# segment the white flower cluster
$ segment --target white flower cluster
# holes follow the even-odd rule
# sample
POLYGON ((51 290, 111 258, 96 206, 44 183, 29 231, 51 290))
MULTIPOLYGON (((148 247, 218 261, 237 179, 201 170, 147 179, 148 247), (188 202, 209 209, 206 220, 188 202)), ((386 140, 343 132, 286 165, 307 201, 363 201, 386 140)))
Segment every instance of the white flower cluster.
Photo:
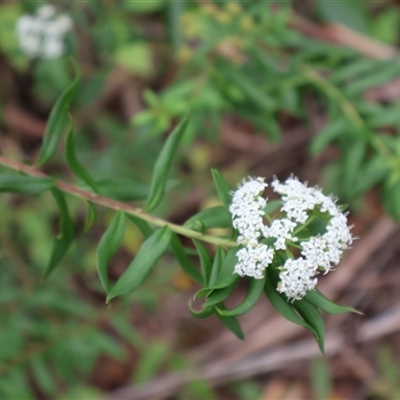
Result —
POLYGON ((68 15, 62 14, 57 14, 55 8, 49 4, 45 4, 37 9, 35 15, 22 15, 17 22, 16 29, 20 46, 23 51, 28 57, 33 58, 39 57, 53 59, 58 58, 65 53, 65 49, 64 38, 66 33, 72 29, 73 24, 72 20, 68 15))
POLYGON ((230 209, 233 219, 233 225, 239 232, 238 243, 246 247, 237 252, 237 256, 239 261, 235 268, 235 272, 242 276, 246 275, 259 279, 263 279, 263 272, 268 265, 272 262, 274 252, 271 248, 258 242, 264 228, 263 218, 266 201, 262 196, 264 190, 268 185, 265 183, 263 178, 255 178, 248 181, 244 181, 238 189, 233 195, 233 200, 230 209))
POLYGON ((277 290, 293 300, 303 298, 307 291, 314 289, 317 283, 316 275, 322 270, 326 273, 339 263, 344 250, 350 246, 353 239, 347 224, 347 214, 343 214, 332 197, 325 196, 318 187, 310 187, 300 182, 295 177, 291 177, 282 183, 275 179, 271 185, 274 191, 281 195, 282 201, 281 211, 286 214, 286 218, 274 219, 269 226, 265 224, 263 218, 267 201, 261 196, 267 185, 262 178, 253 178, 241 184, 234 194, 230 210, 233 220, 233 225, 239 232, 238 243, 244 247, 237 252, 238 262, 235 268, 235 272, 242 276, 246 275, 259 279, 263 278, 265 269, 273 262, 275 251, 287 250, 287 246, 296 242, 297 246, 301 248, 299 257, 295 259, 289 258, 280 268, 280 280, 277 290), (296 235, 309 220, 311 212, 316 209, 328 214, 330 218, 324 234, 300 240, 296 235), (274 244, 269 246, 259 241, 265 238, 275 238, 274 244))

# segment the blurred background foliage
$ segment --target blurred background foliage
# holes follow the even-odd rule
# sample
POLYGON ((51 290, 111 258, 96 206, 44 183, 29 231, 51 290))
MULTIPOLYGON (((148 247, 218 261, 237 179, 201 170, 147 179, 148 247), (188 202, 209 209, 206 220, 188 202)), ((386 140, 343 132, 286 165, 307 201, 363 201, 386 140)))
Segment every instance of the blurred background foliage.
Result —
MULTIPOLYGON (((57 97, 73 78, 69 56, 78 59, 84 78, 72 112, 77 133, 75 139, 78 156, 99 183, 101 194, 124 201, 140 201, 146 198, 154 162, 167 133, 178 119, 190 113, 190 125, 170 179, 168 197, 155 213, 180 224, 198 210, 218 204, 209 171, 214 166, 221 168, 232 186, 254 170, 251 154, 240 152, 235 144, 226 150, 226 132, 240 128, 247 138, 268 148, 285 145, 288 131, 300 126, 306 133, 308 159, 323 159, 317 178, 327 192, 333 192, 355 212, 365 212, 365 193, 377 193, 375 207, 400 219, 400 123, 399 56, 386 51, 399 45, 400 6, 396 1, 299 2, 265 1, 120 1, 101 2, 85 1, 53 4, 74 19, 74 30, 67 35, 68 54, 56 60, 26 58, 20 49, 14 27, 22 14, 33 13, 42 1, 7 1, 0 4, 0 147, 2 155, 16 159, 33 160, 38 153, 46 119, 57 97), (299 24, 305 18, 321 27, 328 23, 340 24, 359 34, 359 49, 327 42, 324 37, 305 35, 299 24), (382 51, 370 56, 360 37, 380 41, 382 51)), ((48 399, 100 398, 104 392, 125 385, 147 381, 161 372, 186 369, 190 362, 185 357, 185 350, 210 338, 216 328, 191 321, 185 302, 196 285, 180 271, 173 261, 167 259, 139 291, 107 309, 95 271, 95 248, 112 215, 102 211, 91 233, 84 233, 85 211, 72 199, 67 199, 79 236, 58 270, 46 281, 41 280, 52 236, 57 232, 56 207, 51 196, 2 195, 0 225, 0 398, 48 399)), ((176 398, 210 399, 224 398, 253 399, 261 397, 263 384, 254 378, 215 389, 204 381, 188 383, 176 398)), ((374 398, 396 398, 399 392, 395 362, 384 348, 379 355, 380 382, 369 389, 374 398)), ((135 254, 143 238, 133 224, 127 228, 123 249, 113 260, 113 280, 121 274, 129 257, 135 254)), ((315 398, 329 398, 333 390, 327 365, 315 364, 309 375, 315 398)), ((61 153, 46 170, 63 179, 69 179, 61 153)), ((286 172, 271 165, 263 175, 286 172)), ((229 140, 242 141, 242 134, 229 140)), ((301 173, 301 165, 294 166, 301 173)))

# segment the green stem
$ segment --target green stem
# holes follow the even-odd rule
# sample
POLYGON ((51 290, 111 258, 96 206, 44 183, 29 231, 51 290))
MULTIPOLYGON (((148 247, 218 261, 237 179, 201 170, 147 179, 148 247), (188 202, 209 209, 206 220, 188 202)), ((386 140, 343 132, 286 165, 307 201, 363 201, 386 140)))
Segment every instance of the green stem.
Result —
POLYGON ((298 233, 304 229, 315 219, 315 215, 312 215, 312 216, 308 218, 308 220, 304 223, 306 224, 301 225, 298 229, 293 232, 293 236, 297 236, 298 233))
POLYGON ((302 247, 296 243, 291 241, 287 241, 288 246, 299 249, 300 251, 302 248, 302 247))
MULTIPOLYGON (((60 180, 55 180, 55 185, 62 191, 70 194, 74 196, 117 211, 122 211, 128 214, 133 215, 153 225, 161 227, 168 226, 171 231, 189 238, 196 239, 219 246, 236 247, 237 243, 232 241, 203 234, 200 232, 189 229, 179 225, 174 224, 144 212, 142 209, 105 197, 86 191, 60 180)), ((4 166, 31 176, 44 178, 42 177, 49 177, 35 168, 4 157, 0 155, 0 165, 4 166)))
MULTIPOLYGON (((338 103, 343 112, 356 129, 365 128, 366 124, 354 106, 337 87, 333 85, 319 73, 314 69, 305 65, 302 68, 303 73, 311 81, 318 86, 325 92, 327 96, 338 103)), ((393 166, 395 165, 395 161, 391 152, 380 138, 375 135, 371 135, 369 138, 370 145, 393 166)))
POLYGON ((312 68, 307 66, 302 66, 302 70, 305 76, 309 78, 312 82, 318 86, 334 101, 338 102, 344 113, 356 128, 361 128, 365 126, 364 122, 352 103, 333 85, 328 81, 320 74, 312 68))

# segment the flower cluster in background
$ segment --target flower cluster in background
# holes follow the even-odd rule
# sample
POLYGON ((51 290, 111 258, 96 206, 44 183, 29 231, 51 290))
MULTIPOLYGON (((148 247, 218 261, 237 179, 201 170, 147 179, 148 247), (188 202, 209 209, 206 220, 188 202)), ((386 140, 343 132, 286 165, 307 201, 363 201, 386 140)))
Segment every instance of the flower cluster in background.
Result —
POLYGON ((30 58, 46 58, 53 59, 58 58, 64 54, 66 49, 64 41, 66 33, 72 29, 73 23, 71 18, 65 14, 57 14, 56 10, 51 4, 45 4, 38 8, 34 15, 22 15, 17 22, 16 29, 20 46, 23 52, 30 58))
POLYGON ((314 289, 317 283, 316 275, 321 271, 327 273, 339 262, 344 250, 350 246, 353 239, 347 223, 347 214, 343 214, 332 197, 324 195, 319 188, 307 186, 294 177, 290 177, 284 184, 275 179, 271 185, 274 191, 280 195, 282 200, 281 212, 286 216, 282 218, 276 218, 268 225, 264 223, 265 209, 267 202, 262 196, 264 190, 267 185, 263 178, 252 178, 242 183, 234 194, 230 210, 233 220, 233 227, 239 231, 238 243, 244 247, 237 252, 238 263, 235 268, 235 272, 242 276, 248 276, 258 279, 262 279, 266 268, 273 263, 275 253, 280 250, 285 256, 286 260, 283 265, 278 265, 280 281, 277 290, 293 300, 303 298, 307 291, 314 289), (326 222, 325 231, 313 236, 303 236, 307 226, 316 218, 316 211, 325 216, 326 222), (269 238, 275 239, 271 244, 262 243, 269 238), (299 255, 295 258, 289 248, 293 248, 299 255))

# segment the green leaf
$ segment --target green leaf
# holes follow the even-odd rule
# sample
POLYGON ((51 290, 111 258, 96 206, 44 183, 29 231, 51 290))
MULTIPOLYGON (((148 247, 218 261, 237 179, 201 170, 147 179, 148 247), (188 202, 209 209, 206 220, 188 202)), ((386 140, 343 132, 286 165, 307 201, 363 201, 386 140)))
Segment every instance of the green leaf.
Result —
POLYGON ((262 293, 265 285, 266 277, 262 279, 251 279, 249 290, 247 295, 243 302, 235 308, 231 310, 219 310, 217 306, 218 313, 223 316, 235 316, 244 314, 248 312, 256 304, 262 293))
POLYGON ((34 177, 26 175, 22 175, 3 173, 5 174, 0 174, 0 192, 13 192, 27 194, 37 194, 51 189, 55 187, 55 183, 53 179, 49 178, 42 178, 34 177))
POLYGON ((359 59, 341 67, 331 73, 330 77, 330 81, 335 84, 343 83, 347 80, 354 80, 360 76, 367 74, 370 74, 377 70, 382 64, 382 60, 373 60, 368 59, 364 58, 359 59))
POLYGON ((213 306, 204 308, 203 306, 201 309, 202 310, 197 311, 193 309, 192 302, 191 298, 188 303, 188 307, 190 312, 193 317, 201 319, 207 318, 214 314, 215 310, 215 309, 213 306))
POLYGON ((220 303, 229 297, 229 296, 235 288, 236 287, 236 283, 232 284, 232 285, 225 288, 213 290, 207 297, 204 307, 208 307, 216 305, 220 303))
POLYGON ((118 212, 113 219, 100 240, 97 250, 97 270, 102 285, 106 293, 108 293, 110 289, 110 284, 108 278, 108 263, 115 254, 121 245, 125 233, 126 225, 126 215, 122 212, 118 212))
MULTIPOLYGON (((218 318, 230 331, 236 335, 239 339, 244 340, 244 334, 239 323, 235 317, 231 316, 223 316, 217 313, 218 314, 216 314, 218 318)), ((219 309, 223 311, 226 310, 225 304, 221 303, 218 305, 219 309)))
POLYGON ((49 275, 58 264, 64 256, 69 248, 74 238, 74 228, 73 223, 69 214, 68 207, 63 193, 59 189, 53 188, 51 191, 59 209, 60 215, 59 230, 59 234, 53 241, 52 249, 49 262, 46 269, 45 274, 45 278, 49 275))
POLYGON ((214 182, 215 185, 218 193, 218 195, 221 201, 226 208, 230 208, 229 207, 232 201, 232 198, 231 191, 228 184, 224 178, 217 169, 213 169, 211 170, 214 182))
POLYGON ((148 78, 153 74, 154 70, 154 63, 150 43, 145 41, 141 42, 136 41, 134 42, 128 42, 117 47, 114 57, 114 62, 120 65, 126 69, 131 72, 136 76, 144 78, 148 78))
POLYGON ((211 287, 215 289, 221 288, 229 286, 234 283, 238 278, 239 280, 239 275, 234 273, 234 269, 237 263, 237 259, 236 255, 237 251, 237 248, 231 248, 228 252, 222 263, 220 268, 218 270, 218 275, 214 278, 215 282, 211 287))
POLYGON ((123 0, 121 7, 128 12, 136 15, 140 14, 153 13, 157 12, 161 10, 165 7, 165 0, 157 0, 141 2, 142 1, 123 0))
POLYGON ((127 214, 127 218, 139 229, 144 238, 147 238, 152 235, 154 231, 147 222, 133 215, 127 214))
POLYGON ((309 330, 316 335, 314 329, 295 312, 292 305, 288 303, 287 299, 277 291, 276 286, 277 282, 275 274, 272 270, 272 265, 267 270, 267 276, 265 286, 265 293, 272 306, 274 307, 276 311, 289 321, 302 326, 309 330))
POLYGON ((266 207, 264 208, 264 212, 268 215, 270 215, 279 209, 282 205, 282 201, 280 200, 271 200, 273 201, 268 201, 266 207))
POLYGON ((244 92, 247 96, 249 100, 259 107, 264 111, 274 111, 277 105, 273 97, 266 93, 267 91, 262 89, 262 87, 256 83, 251 77, 238 71, 230 70, 229 73, 225 71, 229 80, 244 92))
POLYGON ((386 7, 380 12, 376 15, 374 15, 373 23, 371 31, 371 36, 375 39, 385 43, 390 44, 394 46, 397 44, 397 28, 400 23, 400 9, 391 7, 386 7))
POLYGON ((183 135, 188 125, 189 118, 188 117, 182 120, 169 136, 155 163, 152 181, 148 198, 146 202, 145 209, 146 211, 150 211, 157 207, 162 200, 164 195, 166 182, 169 170, 179 142, 183 135))
POLYGON ((355 80, 354 82, 350 83, 345 87, 344 91, 348 97, 360 95, 366 90, 372 87, 378 86, 386 83, 398 77, 400 71, 400 67, 396 59, 393 59, 379 65, 379 69, 374 71, 369 75, 360 79, 355 80))
POLYGON ((89 201, 86 202, 87 207, 86 216, 84 227, 84 232, 87 233, 94 223, 97 217, 97 212, 95 207, 93 203, 89 201))
POLYGON ((171 249, 176 258, 184 271, 196 282, 203 285, 203 277, 196 268, 194 264, 192 263, 187 255, 185 250, 178 236, 174 233, 172 233, 171 242, 171 249))
POLYGON ((71 83, 64 91, 57 100, 50 114, 44 135, 42 145, 39 156, 36 162, 36 166, 41 166, 47 163, 52 158, 56 151, 60 140, 69 120, 68 112, 71 104, 76 94, 81 78, 81 74, 77 63, 73 61, 75 72, 75 78, 71 83))
POLYGON ((280 126, 277 120, 273 114, 269 114, 269 115, 264 116, 264 123, 269 139, 273 142, 278 142, 281 138, 281 133, 280 126))
POLYGON ((185 2, 169 1, 167 7, 167 22, 168 34, 173 50, 176 51, 180 48, 184 40, 183 32, 182 31, 180 22, 183 14, 185 10, 186 6, 185 2))
POLYGON ((215 206, 202 211, 190 218, 185 224, 185 225, 191 229, 195 229, 198 225, 203 229, 199 229, 203 232, 205 229, 214 228, 232 228, 232 219, 231 215, 226 207, 222 206, 215 206))
POLYGON ((36 383, 39 387, 47 396, 54 397, 56 394, 57 390, 55 377, 53 377, 50 371, 43 358, 44 357, 37 356, 32 359, 30 363, 32 372, 36 383))
POLYGON ((143 355, 135 369, 133 381, 136 384, 144 382, 150 379, 157 374, 160 369, 165 362, 170 352, 170 348, 168 346, 166 342, 160 340, 152 343, 144 349, 143 355))
POLYGON ((386 210, 393 219, 398 220, 400 219, 400 181, 393 182, 389 179, 386 179, 383 185, 382 190, 382 194, 383 204, 386 210))
POLYGON ((218 280, 219 276, 221 275, 221 271, 224 261, 226 254, 225 250, 221 247, 218 247, 217 250, 213 263, 209 280, 207 283, 209 286, 213 286, 218 280))
POLYGON ((317 136, 314 137, 311 143, 310 149, 312 156, 320 152, 330 143, 345 133, 348 128, 348 122, 343 119, 337 119, 339 120, 334 120, 330 122, 319 132, 317 136))
POLYGON ((340 314, 348 312, 352 312, 362 314, 362 313, 356 310, 351 307, 338 305, 329 299, 317 290, 308 291, 304 298, 307 301, 323 311, 330 314, 340 314))
POLYGON ((312 304, 303 298, 302 300, 296 300, 293 302, 293 306, 304 320, 313 328, 313 332, 322 353, 324 353, 324 346, 325 328, 323 319, 318 309, 312 304))
MULTIPOLYGON (((237 262, 236 254, 237 250, 236 248, 228 251, 221 268, 220 267, 219 276, 215 284, 211 286, 204 288, 200 290, 194 295, 194 299, 205 296, 209 296, 214 290, 221 289, 228 287, 235 284, 239 279, 239 275, 234 273, 234 269, 237 262)), ((203 284, 206 286, 208 284, 203 284)))
POLYGON ((357 140, 349 147, 344 155, 343 165, 344 169, 344 174, 342 184, 344 188, 346 194, 350 197, 354 197, 355 193, 355 189, 357 185, 358 176, 366 153, 366 149, 367 145, 365 141, 357 140))
POLYGON ((329 21, 334 21, 339 22, 353 29, 360 31, 364 33, 368 33, 369 29, 368 13, 364 3, 357 1, 335 2, 323 0, 318 0, 317 3, 319 12, 329 21))
POLYGON ((96 180, 96 184, 99 190, 99 194, 102 196, 111 198, 122 201, 134 201, 143 200, 147 198, 150 189, 150 185, 136 178, 121 178, 116 177, 112 178, 104 178, 96 180))
MULTIPOLYGON (((234 268, 237 263, 237 258, 236 256, 237 248, 231 248, 228 252, 219 270, 219 274, 214 285, 204 288, 197 292, 194 296, 195 299, 204 296, 208 296, 213 290, 220 289, 233 285, 239 279, 239 275, 234 273, 234 268)), ((203 285, 207 286, 207 282, 203 285)))
POLYGON ((193 239, 193 243, 194 243, 198 253, 200 260, 201 267, 203 280, 203 285, 208 286, 210 280, 213 263, 213 261, 210 255, 205 247, 202 242, 199 241, 195 239, 193 239))
POLYGON ((390 169, 389 165, 386 159, 382 156, 378 154, 375 154, 365 163, 357 178, 354 190, 355 195, 359 195, 364 193, 388 176, 390 169))
POLYGON ((136 256, 127 269, 121 276, 111 290, 107 297, 107 302, 111 300, 112 298, 132 292, 138 288, 145 280, 156 263, 167 250, 171 241, 171 232, 167 226, 165 226, 158 230, 143 243, 136 256))
POLYGON ((73 173, 79 178, 83 181, 89 186, 91 187, 94 192, 98 193, 98 189, 97 185, 95 181, 80 162, 78 160, 75 153, 73 135, 73 128, 72 122, 66 139, 66 158, 69 165, 73 173))

